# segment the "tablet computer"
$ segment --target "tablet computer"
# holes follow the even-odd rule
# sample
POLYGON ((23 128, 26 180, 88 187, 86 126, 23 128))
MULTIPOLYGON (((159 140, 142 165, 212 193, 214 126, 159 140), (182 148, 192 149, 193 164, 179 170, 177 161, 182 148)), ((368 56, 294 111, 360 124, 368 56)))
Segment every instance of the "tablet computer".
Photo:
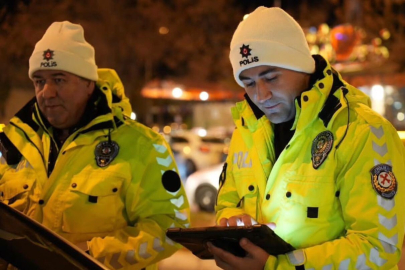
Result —
POLYGON ((249 239, 251 242, 260 247, 270 254, 276 256, 280 254, 284 254, 295 249, 273 232, 267 225, 257 224, 258 225, 246 226, 212 227, 182 228, 171 228, 167 230, 166 235, 172 240, 181 244, 192 252, 196 256, 202 259, 213 259, 213 255, 208 251, 207 242, 211 242, 212 244, 229 252, 237 256, 242 257, 246 256, 246 252, 239 244, 240 239, 245 238, 249 239))

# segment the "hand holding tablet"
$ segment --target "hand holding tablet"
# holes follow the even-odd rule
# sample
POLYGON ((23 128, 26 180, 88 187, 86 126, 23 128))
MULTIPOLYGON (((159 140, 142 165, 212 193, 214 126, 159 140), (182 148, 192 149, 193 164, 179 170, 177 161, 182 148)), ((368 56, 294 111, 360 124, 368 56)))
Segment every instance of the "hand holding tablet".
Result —
POLYGON ((212 254, 208 251, 207 242, 211 242, 212 244, 233 254, 240 257, 244 257, 246 255, 246 251, 240 247, 239 242, 242 238, 246 238, 270 254, 275 256, 280 254, 284 254, 293 250, 294 248, 274 233, 275 232, 266 225, 258 224, 257 225, 247 226, 212 227, 186 228, 172 228, 167 230, 166 234, 170 239, 179 243, 191 251, 193 254, 202 259, 213 259, 212 254))

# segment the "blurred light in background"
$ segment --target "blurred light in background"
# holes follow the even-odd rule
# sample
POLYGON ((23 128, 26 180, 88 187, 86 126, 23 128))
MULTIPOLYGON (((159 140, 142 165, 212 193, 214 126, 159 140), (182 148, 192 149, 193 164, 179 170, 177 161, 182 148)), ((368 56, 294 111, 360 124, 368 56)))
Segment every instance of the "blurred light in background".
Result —
POLYGON ((404 113, 400 112, 397 114, 397 118, 399 121, 403 121, 405 118, 405 117, 404 113))
POLYGON ((325 35, 326 35, 328 34, 330 30, 329 26, 325 23, 323 24, 321 24, 319 28, 320 32, 325 35))
POLYGON ((197 133, 200 137, 205 137, 207 135, 207 131, 204 129, 199 129, 197 133))
POLYGON ((159 33, 163 35, 168 34, 169 33, 169 29, 166 27, 163 26, 159 28, 159 33))
POLYGON ((158 133, 160 129, 159 128, 158 126, 154 126, 153 125, 152 130, 158 133))
POLYGON ((379 85, 373 85, 371 89, 371 94, 370 94, 372 102, 372 109, 379 113, 379 114, 384 115, 385 113, 385 95, 383 86, 379 85))
POLYGON ((183 90, 181 88, 177 87, 172 90, 172 94, 174 98, 180 98, 183 94, 183 90))
POLYGON ((380 35, 384 40, 388 40, 389 39, 391 35, 389 31, 390 30, 388 30, 385 28, 380 30, 380 35))
POLYGON ((398 131, 398 134, 401 139, 405 139, 405 131, 398 131))
POLYGON ((375 38, 372 40, 372 44, 376 46, 380 46, 382 44, 382 40, 379 38, 375 38))
POLYGON ((185 146, 183 149, 183 153, 187 155, 191 153, 191 150, 189 146, 185 146))
POLYGON ((394 92, 394 88, 392 86, 388 85, 386 86, 385 87, 385 93, 388 95, 392 95, 394 92))
POLYGON ((318 46, 316 45, 312 45, 314 46, 311 46, 310 50, 311 54, 319 54, 320 51, 318 46))
POLYGON ((163 128, 163 132, 166 134, 167 134, 171 133, 171 129, 172 130, 170 126, 166 126, 163 128))
POLYGON ((199 96, 202 101, 204 101, 208 100, 209 96, 210 95, 206 92, 204 91, 202 92, 201 92, 199 96))
POLYGON ((133 111, 130 116, 131 119, 134 120, 136 119, 136 115, 133 111))
POLYGON ((249 14, 247 14, 243 16, 243 20, 246 20, 249 16, 249 14))
POLYGON ((380 46, 379 49, 379 51, 383 57, 387 59, 389 56, 389 49, 388 51, 387 47, 383 46, 380 46))
POLYGON ((380 101, 384 99, 384 88, 380 85, 374 85, 371 90, 371 98, 376 101, 380 101))
POLYGON ((402 103, 399 101, 395 101, 393 105, 395 109, 400 110, 402 107, 402 103))

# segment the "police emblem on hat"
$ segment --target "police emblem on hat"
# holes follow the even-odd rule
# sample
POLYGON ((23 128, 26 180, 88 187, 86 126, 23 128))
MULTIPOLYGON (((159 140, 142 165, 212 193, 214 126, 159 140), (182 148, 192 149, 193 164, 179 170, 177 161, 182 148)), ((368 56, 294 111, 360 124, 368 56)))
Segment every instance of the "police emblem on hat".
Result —
POLYGON ((241 57, 249 58, 247 57, 251 55, 251 53, 250 53, 252 49, 249 48, 249 45, 245 45, 243 44, 241 48, 240 46, 240 54, 243 56, 241 57))
POLYGON ((46 61, 53 60, 54 52, 55 51, 53 51, 49 49, 43 52, 43 60, 48 60, 46 61))
POLYGON ((103 141, 105 142, 101 142, 96 146, 95 153, 96 162, 99 167, 105 167, 109 165, 114 159, 118 154, 119 150, 119 147, 117 143, 113 141, 103 141))
POLYGON ((311 152, 312 158, 313 168, 316 169, 322 164, 328 155, 332 147, 333 143, 333 134, 329 131, 324 131, 317 135, 313 142, 311 152))
POLYGON ((397 191, 397 183, 396 178, 392 171, 392 167, 390 165, 384 164, 379 164, 374 167, 370 170, 371 174, 371 179, 372 185, 374 189, 378 194, 384 198, 388 199, 392 199, 395 195, 397 191))

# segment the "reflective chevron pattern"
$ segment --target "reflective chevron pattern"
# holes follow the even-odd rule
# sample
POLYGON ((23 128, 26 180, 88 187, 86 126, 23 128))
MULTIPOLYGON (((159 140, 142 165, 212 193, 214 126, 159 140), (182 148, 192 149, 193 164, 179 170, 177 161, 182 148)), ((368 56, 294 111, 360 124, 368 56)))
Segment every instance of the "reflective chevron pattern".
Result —
POLYGON ((398 234, 396 234, 392 237, 391 238, 387 238, 384 234, 380 233, 378 238, 379 238, 384 248, 385 252, 393 254, 396 250, 396 246, 398 243, 398 234))
POLYGON ((347 260, 343 260, 339 265, 338 270, 344 270, 349 269, 350 261, 350 259, 345 259, 347 260))
POLYGON ((101 257, 97 259, 100 263, 104 264, 105 262, 106 257, 104 256, 102 257, 101 257))
POLYGON ((126 255, 125 259, 128 264, 131 265, 136 264, 138 262, 135 258, 135 251, 133 250, 129 250, 126 255))
POLYGON ((175 214, 176 218, 181 220, 183 221, 187 220, 188 216, 187 213, 183 213, 178 211, 179 210, 175 210, 175 214))
POLYGON ((157 236, 154 240, 153 245, 153 249, 158 252, 160 252, 164 251, 164 247, 161 245, 161 241, 159 237, 158 239, 157 236))
MULTIPOLYGON (((176 169, 175 164, 166 146, 164 145, 159 144, 155 144, 153 145, 158 154, 156 160, 157 158, 157 163, 163 167, 160 170, 162 175, 168 170, 172 170, 177 173, 178 173, 176 169)), ((181 209, 185 202, 185 198, 183 195, 179 195, 181 196, 171 199, 170 201, 177 209, 181 209)), ((175 214, 177 218, 184 221, 188 218, 188 215, 187 215, 176 210, 175 214)), ((167 190, 165 191, 174 197, 178 194, 180 190, 179 188, 179 191, 173 192, 171 192, 167 190)))
POLYGON ((384 259, 379 256, 379 252, 375 249, 373 249, 375 248, 371 249, 370 254, 370 261, 371 261, 377 265, 381 267, 382 266, 388 261, 384 259))
POLYGON ((389 219, 384 216, 380 214, 379 215, 379 221, 383 226, 389 230, 393 229, 397 224, 397 216, 395 215, 390 219, 389 219))
POLYGON ((327 265, 323 267, 322 266, 322 270, 332 270, 333 266, 334 265, 331 264, 327 265))
POLYGON ((144 242, 139 245, 139 249, 138 253, 140 257, 146 260, 147 259, 151 257, 152 255, 148 253, 147 249, 148 243, 149 242, 144 242))
POLYGON ((303 250, 299 249, 300 250, 295 250, 291 252, 287 253, 289 259, 291 263, 292 264, 296 266, 302 265, 305 261, 305 255, 303 250))
POLYGON ((123 265, 118 262, 120 261, 118 261, 121 254, 120 252, 113 254, 109 263, 114 269, 119 269, 123 267, 123 265))
POLYGON ((356 268, 354 269, 361 270, 368 270, 371 268, 366 265, 366 255, 364 254, 362 254, 357 257, 356 266, 356 268))
MULTIPOLYGON (((395 232, 394 228, 395 229, 397 225, 397 218, 396 214, 393 215, 390 211, 394 209, 395 203, 395 197, 391 199, 387 199, 377 194, 376 199, 378 204, 380 208, 378 216, 378 220, 381 226, 378 238, 386 253, 394 253, 396 250, 396 246, 398 242, 398 236, 395 232)), ((379 128, 370 126, 370 129, 374 136, 372 144, 372 149, 374 150, 375 154, 374 164, 377 166, 380 164, 386 164, 392 166, 392 161, 387 157, 388 151, 384 131, 381 125, 379 128)), ((388 260, 381 258, 379 250, 375 249, 371 249, 369 256, 370 256, 370 261, 379 267, 382 267, 388 260)))
POLYGON ((172 204, 176 206, 178 208, 180 208, 184 203, 184 197, 182 194, 180 197, 176 199, 176 198, 170 200, 172 204))
POLYGON ((166 240, 165 238, 167 244, 172 245, 170 246, 174 246, 175 243, 169 238, 166 236, 166 240))

